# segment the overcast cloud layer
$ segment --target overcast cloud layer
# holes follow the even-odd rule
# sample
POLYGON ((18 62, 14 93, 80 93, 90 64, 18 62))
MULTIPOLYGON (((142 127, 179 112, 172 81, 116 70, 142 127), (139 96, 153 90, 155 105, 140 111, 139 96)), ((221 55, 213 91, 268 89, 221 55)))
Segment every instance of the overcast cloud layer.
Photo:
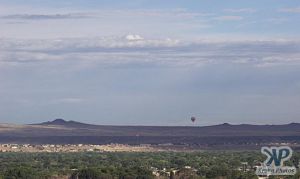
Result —
POLYGON ((69 1, 43 1, 29 0, 26 4, 19 0, 10 1, 0 0, 0 123, 32 123, 61 118, 99 124, 136 125, 191 125, 189 117, 197 116, 197 125, 209 125, 227 122, 232 123, 278 124, 283 123, 300 122, 300 43, 299 32, 300 4, 295 1, 286 1, 264 0, 270 6, 262 7, 258 1, 245 2, 231 0, 226 3, 218 1, 192 1, 188 3, 181 1, 127 1, 84 1, 79 0, 69 1))

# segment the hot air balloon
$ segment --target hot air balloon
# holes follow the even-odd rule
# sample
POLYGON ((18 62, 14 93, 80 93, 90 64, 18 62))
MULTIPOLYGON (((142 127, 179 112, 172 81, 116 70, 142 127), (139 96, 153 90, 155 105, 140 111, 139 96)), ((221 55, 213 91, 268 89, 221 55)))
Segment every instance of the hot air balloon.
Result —
POLYGON ((191 117, 191 121, 194 123, 196 121, 196 117, 191 117))

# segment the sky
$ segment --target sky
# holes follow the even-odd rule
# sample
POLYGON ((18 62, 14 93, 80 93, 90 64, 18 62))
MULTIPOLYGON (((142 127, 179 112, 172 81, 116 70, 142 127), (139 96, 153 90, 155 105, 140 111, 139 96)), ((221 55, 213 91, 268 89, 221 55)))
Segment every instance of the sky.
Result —
POLYGON ((60 118, 88 123, 107 125, 192 125, 201 126, 225 123, 238 124, 282 124, 300 121, 300 1, 296 0, 172 0, 104 0, 0 0, 0 123, 15 123, 20 124, 37 123, 60 118), (190 121, 191 116, 197 117, 196 124, 190 121))

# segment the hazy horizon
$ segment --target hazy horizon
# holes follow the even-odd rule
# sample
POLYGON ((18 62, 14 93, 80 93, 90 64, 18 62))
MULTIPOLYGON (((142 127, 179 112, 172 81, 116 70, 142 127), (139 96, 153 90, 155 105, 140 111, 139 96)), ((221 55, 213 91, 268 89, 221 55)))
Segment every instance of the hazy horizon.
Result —
POLYGON ((284 124, 300 122, 300 21, 300 2, 279 0, 248 1, 232 0, 224 1, 214 0, 210 1, 198 0, 187 1, 179 0, 158 1, 154 0, 117 0, 113 1, 103 0, 68 0, 64 1, 52 0, 29 0, 25 2, 20 0, 0 0, 0 123, 28 124, 49 121, 59 118, 86 123, 106 125, 167 125, 178 126, 193 125, 202 126, 226 123, 235 124, 284 124), (198 119, 194 125, 190 120, 192 115, 198 119))

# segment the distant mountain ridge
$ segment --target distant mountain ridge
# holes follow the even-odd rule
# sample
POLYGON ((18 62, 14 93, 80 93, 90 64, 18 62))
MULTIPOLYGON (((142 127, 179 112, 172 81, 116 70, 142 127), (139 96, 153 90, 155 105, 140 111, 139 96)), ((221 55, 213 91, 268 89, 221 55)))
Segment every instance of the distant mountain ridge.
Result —
MULTIPOLYGON (((214 125, 206 126, 148 126, 136 125, 138 126, 125 125, 122 127, 190 127, 207 128, 213 127, 220 128, 242 128, 265 127, 285 127, 300 128, 300 123, 299 123, 291 122, 293 123, 283 124, 265 124, 261 125, 251 124, 234 124, 226 123, 214 125)), ((85 126, 115 126, 114 125, 106 125, 90 124, 69 120, 69 121, 59 118, 52 121, 49 121, 30 125, 55 125, 68 126, 72 126, 76 125, 79 126, 81 125, 87 127, 85 126)), ((118 125, 115 125, 116 126, 121 127, 123 126, 118 125)))
POLYGON ((83 126, 81 127, 93 126, 90 124, 88 124, 75 121, 69 120, 71 121, 67 121, 63 119, 58 118, 60 119, 56 119, 52 121, 42 122, 44 123, 32 124, 35 125, 58 125, 68 127, 78 127, 83 126))
POLYGON ((72 143, 83 143, 104 144, 111 143, 134 144, 138 141, 141 143, 159 144, 166 143, 174 143, 194 145, 232 145, 250 145, 257 146, 257 144, 261 144, 265 145, 270 142, 280 143, 281 142, 300 142, 300 123, 294 123, 278 125, 260 125, 244 124, 234 125, 227 123, 209 126, 127 126, 99 125, 87 124, 75 121, 68 121, 61 119, 54 119, 56 120, 35 124, 24 125, 4 124, 0 124, 0 143, 61 143, 65 144, 72 143))
POLYGON ((103 125, 99 125, 87 124, 75 121, 66 121, 62 119, 56 119, 56 120, 45 122, 38 124, 34 124, 35 127, 39 126, 50 129, 59 128, 57 133, 61 133, 65 135, 73 135, 84 136, 88 135, 113 136, 134 136, 138 134, 144 136, 210 136, 289 136, 300 135, 300 123, 294 123, 278 125, 262 125, 244 124, 234 125, 227 123, 217 125, 207 126, 125 126, 103 125), (71 134, 70 129, 73 129, 71 134))

